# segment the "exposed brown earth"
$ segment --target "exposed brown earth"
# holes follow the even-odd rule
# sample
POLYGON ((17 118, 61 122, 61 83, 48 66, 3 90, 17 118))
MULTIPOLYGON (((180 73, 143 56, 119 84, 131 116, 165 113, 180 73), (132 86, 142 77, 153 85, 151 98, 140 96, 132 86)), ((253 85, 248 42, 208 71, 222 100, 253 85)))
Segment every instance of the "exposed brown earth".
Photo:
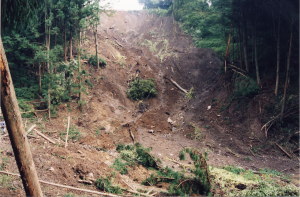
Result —
MULTIPOLYGON (((86 65, 85 69, 89 71, 94 87, 87 90, 88 94, 84 96, 85 104, 82 112, 79 111, 76 102, 61 105, 56 118, 49 121, 43 118, 43 114, 33 121, 25 120, 27 129, 33 124, 37 125, 37 129, 56 141, 56 145, 50 143, 33 132, 33 136, 29 140, 40 179, 52 182, 83 188, 96 190, 95 186, 87 185, 78 182, 79 179, 87 179, 89 175, 96 179, 102 176, 108 176, 114 171, 111 167, 118 154, 115 150, 117 144, 131 144, 132 140, 129 130, 133 133, 136 141, 147 147, 151 147, 153 154, 162 160, 163 164, 175 168, 180 167, 168 159, 178 160, 179 151, 186 147, 193 147, 208 152, 208 163, 213 166, 236 165, 250 169, 269 168, 284 172, 297 174, 298 164, 298 159, 290 159, 271 144, 265 141, 264 133, 260 130, 261 124, 257 117, 259 106, 255 99, 252 103, 247 118, 232 107, 225 113, 220 110, 223 105, 228 94, 228 89, 221 74, 222 63, 211 49, 200 49, 193 47, 192 39, 179 29, 178 24, 168 17, 159 17, 143 12, 117 12, 111 17, 102 14, 99 30, 99 45, 101 57, 107 61, 108 65, 105 69, 97 70, 86 65), (141 78, 155 78, 159 93, 157 97, 141 102, 129 100, 126 95, 129 81, 133 79, 139 69, 141 78), (60 135, 66 130, 68 114, 71 116, 71 125, 81 132, 81 138, 69 142, 68 147, 64 148, 64 135, 60 135), (194 88, 195 98, 189 100, 181 91, 170 82, 171 78, 187 90, 194 88), (195 133, 197 127, 199 132, 195 133)), ((135 187, 143 187, 139 183, 146 178, 149 171, 140 166, 130 168, 128 175, 121 175, 117 173, 114 182, 125 188, 130 189, 124 181, 135 187)), ((11 172, 18 173, 8 138, 2 136, 0 145, 1 159, 5 158, 4 169, 11 172)), ((24 196, 21 183, 17 178, 13 178, 12 186, 0 188, 0 196, 24 196)), ((79 192, 46 185, 42 185, 45 196, 62 196, 67 193, 84 194, 79 192)), ((88 53, 94 54, 93 35, 89 30, 85 35, 86 39, 84 46, 88 53)))

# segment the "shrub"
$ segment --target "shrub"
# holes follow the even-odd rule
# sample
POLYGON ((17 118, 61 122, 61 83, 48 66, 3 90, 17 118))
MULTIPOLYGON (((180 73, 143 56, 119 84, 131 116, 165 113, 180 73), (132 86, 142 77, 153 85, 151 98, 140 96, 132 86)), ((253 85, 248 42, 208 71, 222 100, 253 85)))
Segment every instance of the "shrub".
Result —
POLYGON ((29 112, 31 113, 26 113, 22 114, 22 117, 25 118, 30 118, 34 116, 34 112, 33 114, 34 108, 32 104, 31 106, 31 104, 27 102, 27 100, 22 99, 18 99, 19 108, 20 108, 22 112, 29 112))
POLYGON ((140 144, 136 143, 135 145, 125 145, 119 144, 116 149, 120 154, 121 155, 121 159, 116 159, 114 163, 114 168, 118 170, 121 174, 125 172, 124 168, 126 168, 126 166, 133 166, 137 164, 139 164, 145 167, 146 168, 153 168, 158 169, 158 162, 160 162, 161 161, 153 157, 150 153, 151 149, 142 147, 140 144))
POLYGON ((235 97, 250 97, 255 95, 259 92, 259 88, 256 83, 252 78, 246 77, 240 77, 240 76, 236 78, 234 86, 234 93, 235 97))
POLYGON ((113 186, 111 182, 111 177, 107 178, 102 177, 98 179, 97 179, 95 183, 97 188, 101 190, 102 191, 104 191, 110 193, 120 194, 122 193, 122 189, 121 188, 117 186, 113 186))
POLYGON ((157 95, 157 91, 155 85, 155 83, 153 79, 142 79, 136 78, 136 79, 131 82, 130 81, 129 88, 127 91, 127 95, 130 99, 134 100, 138 100, 147 99, 153 97, 154 97, 157 95))
MULTIPOLYGON (((97 67, 97 57, 94 55, 93 55, 89 57, 88 62, 89 64, 95 67, 97 67)), ((99 63, 99 67, 103 68, 107 65, 106 61, 100 58, 98 58, 99 63)))

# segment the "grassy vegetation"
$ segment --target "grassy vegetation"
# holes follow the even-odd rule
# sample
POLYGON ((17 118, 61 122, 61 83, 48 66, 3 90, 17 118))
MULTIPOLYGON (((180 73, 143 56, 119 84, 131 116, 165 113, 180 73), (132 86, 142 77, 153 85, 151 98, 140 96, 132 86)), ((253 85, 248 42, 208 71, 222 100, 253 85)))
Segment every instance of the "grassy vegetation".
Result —
POLYGON ((12 184, 12 177, 7 175, 0 175, 0 188, 5 188, 12 189, 13 185, 12 184))
POLYGON ((266 169, 262 169, 254 173, 253 171, 234 166, 226 166, 222 168, 212 168, 210 169, 213 185, 214 190, 221 190, 225 194, 229 196, 299 196, 299 188, 293 185, 288 183, 288 177, 282 173, 274 170, 266 169))
POLYGON ((156 96, 157 94, 157 90, 155 86, 155 83, 153 79, 142 79, 136 78, 136 79, 130 82, 129 87, 127 91, 127 95, 130 99, 135 100, 139 100, 151 98, 156 96))
POLYGON ((114 168, 122 174, 127 174, 128 172, 127 168, 130 166, 138 165, 142 165, 146 168, 151 168, 158 169, 158 164, 159 160, 153 157, 150 153, 151 149, 142 147, 141 145, 137 143, 138 144, 132 145, 121 145, 123 144, 118 145, 116 149, 120 154, 120 158, 116 159, 113 165, 113 169, 114 168))
POLYGON ((109 193, 120 194, 122 193, 122 189, 118 186, 113 185, 112 183, 112 179, 113 177, 111 176, 109 177, 103 178, 105 177, 100 177, 100 178, 96 180, 95 184, 98 189, 102 191, 108 192, 109 193))
MULTIPOLYGON (((81 137, 81 133, 78 129, 77 127, 73 126, 71 126, 69 130, 68 137, 68 139, 74 141, 72 142, 78 141, 81 137)), ((61 137, 64 137, 66 135, 66 131, 64 131, 60 133, 61 137)))
POLYGON ((143 182, 144 185, 150 185, 152 186, 162 182, 168 184, 168 190, 169 194, 174 195, 178 195, 182 196, 199 194, 204 195, 210 195, 210 186, 209 177, 205 156, 204 154, 201 154, 197 151, 192 149, 186 148, 180 152, 180 159, 185 159, 185 154, 188 153, 191 159, 194 163, 194 169, 191 169, 191 174, 188 175, 184 172, 176 172, 169 168, 168 167, 157 170, 156 173, 152 174, 146 179, 143 182))
POLYGON ((186 96, 187 99, 190 100, 194 98, 195 96, 194 88, 193 87, 191 88, 190 89, 185 96, 186 96))
MULTIPOLYGON (((94 55, 93 55, 89 57, 88 62, 89 64, 95 67, 97 67, 97 57, 94 55)), ((98 57, 99 65, 99 67, 104 68, 106 67, 107 63, 105 60, 98 57)))

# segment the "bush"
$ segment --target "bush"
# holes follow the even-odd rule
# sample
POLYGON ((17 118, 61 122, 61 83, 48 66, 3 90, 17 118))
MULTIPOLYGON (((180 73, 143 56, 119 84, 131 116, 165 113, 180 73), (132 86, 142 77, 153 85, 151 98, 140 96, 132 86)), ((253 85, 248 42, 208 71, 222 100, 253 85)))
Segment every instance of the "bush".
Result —
POLYGON ((238 76, 240 77, 238 77, 236 78, 234 86, 234 93, 235 97, 250 97, 255 95, 259 92, 259 88, 255 81, 251 78, 247 77, 247 78, 238 76))
MULTIPOLYGON (((89 57, 88 62, 89 64, 95 67, 97 67, 97 57, 94 55, 93 55, 89 57)), ((106 61, 100 58, 98 58, 99 63, 99 67, 103 68, 107 65, 106 61)))
POLYGON ((155 85, 155 83, 153 79, 140 79, 138 78, 129 83, 129 88, 127 91, 127 95, 130 99, 134 100, 138 100, 147 99, 153 97, 154 97, 157 95, 157 91, 155 85))
POLYGON ((98 179, 97 179, 95 183, 97 188, 102 191, 108 192, 109 193, 120 194, 122 193, 122 189, 118 186, 116 186, 112 185, 111 181, 111 177, 106 178, 102 177, 98 179))

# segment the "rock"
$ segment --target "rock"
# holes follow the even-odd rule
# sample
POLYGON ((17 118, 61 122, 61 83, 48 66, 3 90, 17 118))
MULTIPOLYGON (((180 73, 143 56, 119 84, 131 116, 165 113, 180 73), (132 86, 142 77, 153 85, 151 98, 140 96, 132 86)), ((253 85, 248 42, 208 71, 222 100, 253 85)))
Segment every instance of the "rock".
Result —
POLYGON ((173 125, 175 122, 176 121, 173 121, 169 116, 168 120, 167 120, 169 124, 173 125))
POLYGON ((55 168, 51 167, 50 166, 49 171, 53 172, 55 170, 53 169, 55 168))
POLYGON ((87 174, 86 179, 89 180, 94 180, 94 176, 92 172, 91 172, 87 174))
POLYGON ((149 131, 147 132, 152 134, 156 131, 152 130, 148 130, 149 131))

